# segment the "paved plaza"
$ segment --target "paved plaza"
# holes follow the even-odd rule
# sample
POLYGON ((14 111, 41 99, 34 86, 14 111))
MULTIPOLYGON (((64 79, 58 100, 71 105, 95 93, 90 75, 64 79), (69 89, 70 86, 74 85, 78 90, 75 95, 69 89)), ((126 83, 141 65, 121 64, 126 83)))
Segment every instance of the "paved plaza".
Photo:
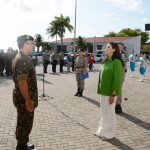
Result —
MULTIPOLYGON (((89 78, 84 82, 86 83, 83 97, 75 97, 74 94, 76 91, 77 86, 76 85, 75 74, 66 72, 62 74, 58 73, 54 75, 51 70, 51 65, 48 66, 48 72, 45 76, 45 94, 51 97, 46 97, 46 100, 40 99, 38 108, 35 111, 35 116, 33 129, 30 135, 30 143, 34 143, 37 150, 119 150, 117 149, 126 150, 150 150, 150 64, 147 68, 147 73, 144 82, 138 82, 138 67, 136 70, 135 78, 130 78, 129 68, 127 73, 123 88, 123 99, 126 97, 128 100, 123 100, 123 114, 117 116, 117 130, 116 137, 108 142, 101 140, 93 135, 98 127, 100 119, 100 110, 99 95, 97 95, 97 87, 100 64, 94 64, 94 72, 89 72, 89 78)), ((11 77, 0 77, 0 125, 0 150, 15 150, 16 144, 15 135, 16 115, 16 111, 12 101, 12 90, 14 85, 11 77)), ((42 66, 36 67, 37 73, 39 96, 42 94, 42 66)), ((60 68, 57 65, 57 70, 60 68)))

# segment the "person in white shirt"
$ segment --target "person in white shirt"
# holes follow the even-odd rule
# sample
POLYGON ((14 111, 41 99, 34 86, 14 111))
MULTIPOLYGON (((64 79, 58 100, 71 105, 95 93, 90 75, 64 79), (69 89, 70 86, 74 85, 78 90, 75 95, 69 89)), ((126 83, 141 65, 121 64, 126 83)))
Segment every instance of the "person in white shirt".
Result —
POLYGON ((138 62, 139 66, 139 70, 140 76, 138 82, 143 82, 145 71, 145 63, 143 55, 143 52, 142 54, 141 52, 140 57, 138 60, 139 64, 138 62))
POLYGON ((135 66, 136 56, 134 55, 134 51, 131 51, 131 53, 128 58, 130 63, 130 67, 131 73, 130 77, 132 77, 133 79, 135 71, 135 66))

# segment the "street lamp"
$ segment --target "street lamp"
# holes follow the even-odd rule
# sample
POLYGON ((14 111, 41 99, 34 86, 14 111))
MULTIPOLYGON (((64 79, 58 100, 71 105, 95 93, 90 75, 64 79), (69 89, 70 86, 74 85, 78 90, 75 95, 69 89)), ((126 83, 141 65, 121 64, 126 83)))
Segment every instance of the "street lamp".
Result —
POLYGON ((76 20, 77 8, 77 0, 75 0, 75 19, 74 32, 74 53, 75 51, 75 46, 76 34, 76 20))

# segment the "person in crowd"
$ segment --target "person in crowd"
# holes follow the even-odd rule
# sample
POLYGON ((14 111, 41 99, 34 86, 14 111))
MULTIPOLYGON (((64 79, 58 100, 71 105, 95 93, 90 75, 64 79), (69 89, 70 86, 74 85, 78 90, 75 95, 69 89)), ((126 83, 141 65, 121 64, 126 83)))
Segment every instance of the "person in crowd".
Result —
POLYGON ((78 52, 78 55, 75 61, 76 75, 77 87, 77 91, 75 95, 76 96, 82 97, 83 95, 84 86, 85 86, 84 80, 81 80, 80 76, 83 74, 85 74, 87 71, 87 60, 84 56, 84 50, 80 48, 78 52))
POLYGON ((0 76, 4 76, 4 54, 5 56, 4 51, 3 49, 1 50, 0 51, 0 76))
POLYGON ((138 60, 139 68, 139 72, 140 76, 138 82, 143 82, 145 73, 145 66, 144 55, 145 54, 141 53, 139 59, 138 60))
POLYGON ((106 51, 106 59, 103 60, 103 63, 100 69, 98 85, 97 93, 100 95, 100 100, 101 110, 100 108, 101 116, 100 123, 98 129, 94 135, 97 136, 103 140, 106 140, 111 139, 115 137, 116 127, 116 119, 115 108, 117 96, 121 95, 121 91, 122 75, 122 68, 124 65, 123 60, 122 60, 118 45, 119 44, 111 42, 107 44, 106 51))
POLYGON ((92 71, 93 71, 93 67, 94 59, 93 53, 91 53, 88 58, 89 66, 89 70, 92 71))
POLYGON ((62 50, 61 53, 59 55, 60 67, 60 72, 63 73, 64 60, 64 52, 62 50))
POLYGON ((75 70, 75 64, 76 54, 71 54, 72 62, 72 72, 76 71, 75 70))
POLYGON ((15 57, 13 60, 12 64, 12 68, 14 85, 15 85, 13 91, 13 103, 17 110, 17 120, 16 133, 16 137, 17 143, 16 150, 29 150, 34 149, 34 145, 32 144, 28 145, 29 139, 29 135, 32 129, 34 117, 34 111, 35 109, 38 105, 38 95, 37 82, 36 77, 35 68, 33 65, 31 57, 28 55, 31 55, 32 50, 35 46, 33 41, 34 41, 33 37, 29 35, 22 35, 17 38, 18 48, 19 46, 19 52, 15 57))
POLYGON ((128 58, 130 63, 130 67, 131 73, 130 77, 134 78, 132 77, 134 77, 135 69, 135 63, 137 58, 134 54, 134 51, 131 51, 131 53, 128 58))
POLYGON ((72 62, 71 53, 68 53, 67 58, 67 72, 70 72, 70 67, 72 66, 72 62))
POLYGON ((12 61, 15 55, 13 52, 13 49, 12 48, 8 48, 7 50, 7 54, 6 52, 4 60, 5 64, 6 76, 8 76, 12 75, 12 61))
POLYGON ((48 65, 50 62, 50 54, 48 50, 46 50, 44 55, 43 56, 43 68, 44 66, 43 70, 44 68, 44 73, 47 73, 47 69, 48 65))
MULTIPOLYGON (((126 50, 126 48, 122 42, 116 42, 118 45, 120 51, 121 57, 124 63, 124 65, 122 69, 122 87, 125 79, 125 77, 127 70, 127 58, 125 48, 126 50)), ((121 107, 122 99, 122 94, 121 94, 117 97, 115 110, 117 114, 122 113, 122 105, 121 107)), ((128 98, 125 98, 125 100, 128 100, 128 98)))
POLYGON ((147 66, 149 60, 146 54, 143 55, 143 56, 145 67, 145 72, 144 76, 146 76, 147 66))
POLYGON ((52 54, 51 61, 52 59, 52 69, 53 73, 56 73, 56 68, 58 60, 58 55, 56 51, 52 54))

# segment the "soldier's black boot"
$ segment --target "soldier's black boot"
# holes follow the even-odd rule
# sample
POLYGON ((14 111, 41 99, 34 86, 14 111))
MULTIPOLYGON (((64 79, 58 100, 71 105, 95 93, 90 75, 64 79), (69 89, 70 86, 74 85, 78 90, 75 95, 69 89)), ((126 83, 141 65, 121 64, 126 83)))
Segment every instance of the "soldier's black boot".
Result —
POLYGON ((27 147, 27 148, 32 150, 33 149, 36 147, 32 144, 28 144, 27 147))
POLYGON ((120 104, 116 104, 115 111, 116 114, 122 113, 122 108, 120 104))
POLYGON ((34 145, 32 144, 28 144, 30 145, 17 145, 16 150, 34 150, 34 145))
POLYGON ((28 150, 26 145, 17 145, 16 150, 28 150))
POLYGON ((76 94, 73 96, 78 96, 80 92, 80 88, 78 88, 76 94))
POLYGON ((80 90, 79 95, 78 93, 78 97, 82 97, 83 95, 83 90, 80 90))

